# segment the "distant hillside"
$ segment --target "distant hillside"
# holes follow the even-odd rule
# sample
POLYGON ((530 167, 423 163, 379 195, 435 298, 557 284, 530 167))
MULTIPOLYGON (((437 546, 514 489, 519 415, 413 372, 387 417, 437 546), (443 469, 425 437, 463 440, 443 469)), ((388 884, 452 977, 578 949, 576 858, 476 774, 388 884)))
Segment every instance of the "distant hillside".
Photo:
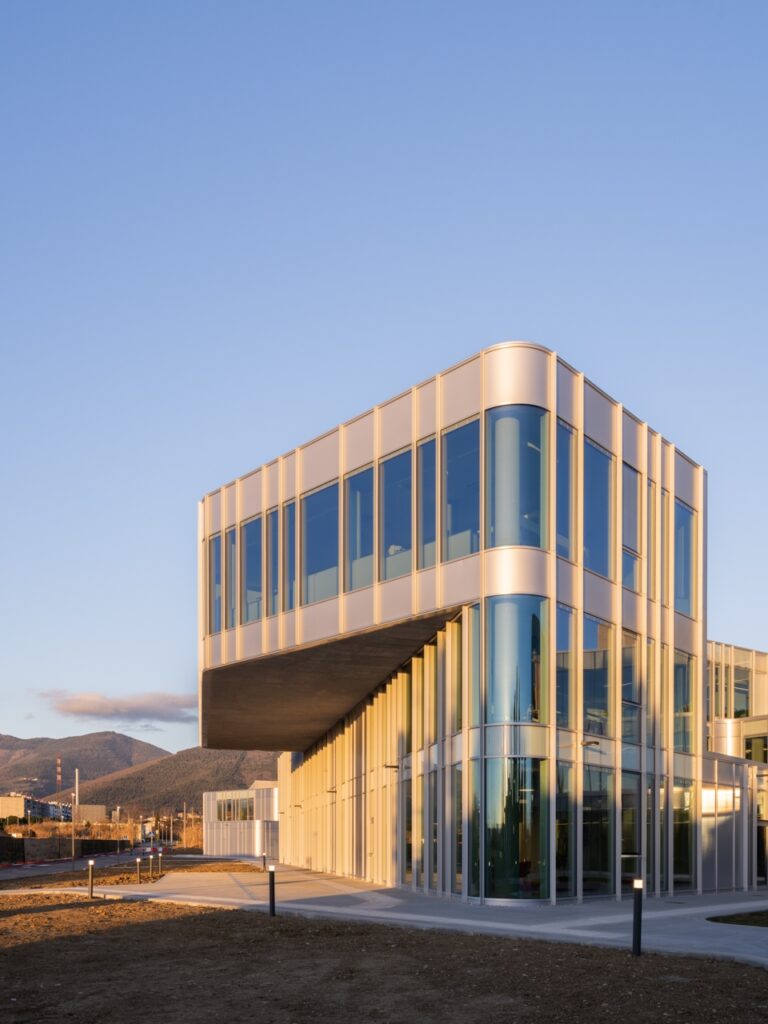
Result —
POLYGON ((84 782, 111 773, 169 756, 169 752, 159 747, 113 731, 108 731, 58 739, 48 738, 23 739, 0 734, 0 792, 19 791, 39 797, 56 789, 56 758, 60 755, 62 764, 62 788, 67 802, 74 787, 74 769, 80 768, 81 789, 84 782))
MULTIPOLYGON (((112 773, 80 786, 80 799, 82 803, 105 804, 109 811, 119 805, 131 814, 162 812, 181 809, 185 800, 189 809, 202 810, 202 792, 212 790, 246 788, 256 779, 272 780, 277 778, 277 753, 254 751, 223 751, 198 748, 191 748, 146 764, 112 773)), ((54 799, 69 799, 69 793, 53 794, 54 799)))

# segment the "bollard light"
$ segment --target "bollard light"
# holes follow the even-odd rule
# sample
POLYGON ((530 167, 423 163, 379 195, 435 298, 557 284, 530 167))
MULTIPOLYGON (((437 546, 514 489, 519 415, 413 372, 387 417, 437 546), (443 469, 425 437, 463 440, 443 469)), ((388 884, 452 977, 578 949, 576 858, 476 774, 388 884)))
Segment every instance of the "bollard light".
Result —
POLYGON ((161 851, 158 855, 158 878, 162 877, 162 857, 163 855, 161 851))
POLYGON ((269 915, 272 917, 276 916, 275 899, 275 865, 270 865, 268 869, 269 879, 269 915))
POLYGON ((642 902, 644 884, 642 878, 635 878, 633 881, 634 903, 633 908, 633 939, 632 952, 636 957, 641 955, 642 902))
POLYGON ((141 884, 141 857, 136 857, 137 882, 139 884, 141 884))
POLYGON ((94 860, 90 859, 88 862, 88 879, 89 899, 93 899, 93 884, 94 860))

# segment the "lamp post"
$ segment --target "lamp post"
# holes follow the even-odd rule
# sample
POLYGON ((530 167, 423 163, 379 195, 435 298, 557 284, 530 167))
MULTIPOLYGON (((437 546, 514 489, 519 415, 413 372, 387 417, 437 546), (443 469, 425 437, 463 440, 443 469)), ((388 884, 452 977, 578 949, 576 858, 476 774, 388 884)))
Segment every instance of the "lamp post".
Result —
POLYGON ((641 955, 642 902, 643 894, 643 878, 635 878, 633 881, 633 893, 634 897, 633 910, 633 941, 632 952, 636 957, 641 955))
POLYGON ((275 897, 275 865, 270 865, 268 870, 269 874, 269 915, 272 917, 276 916, 275 897))
POLYGON ((71 805, 71 822, 72 826, 71 835, 71 846, 72 868, 74 872, 75 858, 75 794, 73 791, 71 795, 72 800, 71 805))
POLYGON ((141 884, 141 856, 137 857, 136 858, 137 884, 141 884))
POLYGON ((88 893, 89 899, 93 899, 94 869, 94 860, 89 858, 88 865, 88 893))

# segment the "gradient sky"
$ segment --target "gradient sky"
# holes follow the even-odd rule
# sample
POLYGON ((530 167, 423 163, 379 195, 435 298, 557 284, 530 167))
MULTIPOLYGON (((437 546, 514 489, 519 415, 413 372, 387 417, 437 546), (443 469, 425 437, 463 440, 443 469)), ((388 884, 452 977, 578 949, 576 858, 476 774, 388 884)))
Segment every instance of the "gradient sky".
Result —
POLYGON ((6 0, 0 7, 0 417, 1 439, 0 733, 56 736, 114 727, 175 750, 196 743, 195 723, 181 721, 196 690, 196 503, 202 494, 493 342, 522 337, 550 346, 709 469, 709 635, 768 649, 768 550, 761 542, 768 503, 768 132, 768 5, 761 2, 405 2, 69 2, 6 0))

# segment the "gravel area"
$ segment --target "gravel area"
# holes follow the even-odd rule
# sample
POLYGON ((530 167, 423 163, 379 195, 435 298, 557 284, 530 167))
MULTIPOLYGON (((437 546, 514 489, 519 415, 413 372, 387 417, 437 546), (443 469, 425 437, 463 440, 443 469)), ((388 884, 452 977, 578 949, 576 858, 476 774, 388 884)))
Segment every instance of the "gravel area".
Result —
POLYGON ((386 1022, 461 1024, 618 1022, 719 1022, 765 1020, 768 973, 742 964, 651 954, 636 959, 624 951, 523 940, 279 916, 273 920, 262 913, 154 903, 86 899, 63 891, 61 895, 3 896, 0 901, 0 1020, 12 1024, 73 1020, 80 1024, 134 1024, 138 1020, 164 1020, 172 1024, 219 1021, 279 1024, 386 1022))

